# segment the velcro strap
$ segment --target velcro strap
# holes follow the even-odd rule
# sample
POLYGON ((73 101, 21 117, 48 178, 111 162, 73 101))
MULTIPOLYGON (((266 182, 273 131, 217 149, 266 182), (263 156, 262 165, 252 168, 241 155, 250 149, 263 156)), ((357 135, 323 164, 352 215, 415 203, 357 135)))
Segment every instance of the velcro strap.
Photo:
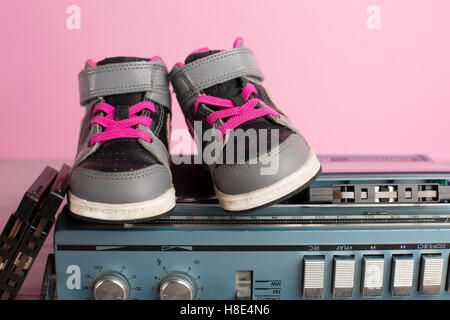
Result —
POLYGON ((205 89, 214 85, 225 82, 232 79, 245 76, 253 79, 257 81, 262 81, 264 77, 260 69, 253 52, 249 48, 242 47, 220 52, 194 61, 182 67, 173 69, 170 75, 172 85, 181 104, 189 104, 199 95, 201 90, 205 89))
POLYGON ((110 95, 145 91, 149 91, 148 98, 169 108, 171 107, 167 67, 157 62, 140 61, 138 62, 117 63, 92 67, 88 67, 79 73, 79 83, 80 105, 86 105, 89 100, 95 98, 110 95))

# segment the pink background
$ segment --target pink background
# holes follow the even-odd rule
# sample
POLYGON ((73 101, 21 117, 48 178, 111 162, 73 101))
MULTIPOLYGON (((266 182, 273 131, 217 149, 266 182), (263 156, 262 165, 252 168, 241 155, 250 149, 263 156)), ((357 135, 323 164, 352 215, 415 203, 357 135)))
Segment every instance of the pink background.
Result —
MULTIPOLYGON (((97 60, 114 55, 162 56, 170 68, 193 50, 206 46, 217 49, 231 48, 235 36, 243 36, 246 44, 255 52, 266 77, 265 84, 274 100, 288 115, 308 140, 317 153, 426 153, 437 160, 450 159, 449 137, 450 101, 450 1, 409 0, 297 1, 228 0, 224 1, 198 0, 159 1, 139 0, 116 1, 110 0, 3 0, 0 4, 0 31, 2 44, 0 52, 1 75, 0 158, 53 158, 70 159, 74 157, 83 110, 79 105, 77 75, 87 58, 97 60), (69 30, 66 25, 68 5, 78 5, 81 10, 81 30, 69 30), (381 8, 381 30, 371 30, 366 26, 368 6, 375 4, 381 8)), ((173 128, 185 128, 184 121, 175 97, 173 97, 173 128)))

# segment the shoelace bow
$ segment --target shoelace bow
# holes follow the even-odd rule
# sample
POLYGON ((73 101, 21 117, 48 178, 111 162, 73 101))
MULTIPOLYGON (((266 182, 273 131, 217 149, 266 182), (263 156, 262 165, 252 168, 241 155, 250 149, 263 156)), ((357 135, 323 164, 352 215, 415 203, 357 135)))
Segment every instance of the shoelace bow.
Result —
POLYGON ((91 121, 90 125, 91 129, 94 124, 98 124, 106 130, 93 135, 90 140, 90 146, 92 146, 96 143, 121 138, 139 138, 151 143, 150 135, 148 133, 133 127, 140 124, 148 127, 152 124, 152 119, 143 116, 139 116, 136 114, 145 109, 155 112, 156 110, 153 103, 147 101, 143 101, 129 107, 129 116, 127 119, 119 120, 115 120, 114 116, 116 108, 107 103, 101 102, 94 107, 93 114, 96 114, 101 111, 105 113, 105 116, 97 115, 91 121))
POLYGON ((232 130, 244 123, 253 119, 263 117, 267 115, 272 115, 278 118, 279 116, 277 112, 272 108, 267 106, 255 108, 259 103, 264 101, 257 98, 253 98, 249 100, 250 95, 258 92, 253 84, 249 83, 246 84, 241 93, 246 102, 240 106, 236 106, 232 100, 206 95, 200 95, 195 101, 195 111, 197 111, 200 103, 221 107, 226 109, 213 112, 207 116, 206 121, 212 126, 220 119, 228 118, 223 125, 218 128, 218 136, 220 140, 229 130, 232 130))

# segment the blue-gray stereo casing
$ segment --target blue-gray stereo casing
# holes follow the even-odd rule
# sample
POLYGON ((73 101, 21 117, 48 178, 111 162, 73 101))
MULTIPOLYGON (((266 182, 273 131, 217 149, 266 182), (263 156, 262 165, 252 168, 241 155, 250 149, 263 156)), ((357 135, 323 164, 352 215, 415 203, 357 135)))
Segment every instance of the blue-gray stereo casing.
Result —
POLYGON ((87 224, 73 219, 64 210, 60 216, 54 238, 58 299, 92 299, 94 282, 104 273, 112 271, 123 274, 129 283, 129 299, 159 299, 162 278, 175 272, 188 274, 194 282, 196 299, 350 299, 382 298, 387 299, 448 299, 448 264, 450 249, 450 205, 442 203, 431 205, 385 205, 381 211, 379 206, 292 205, 278 205, 244 216, 228 216, 216 205, 179 204, 174 214, 153 224, 115 226, 87 224))

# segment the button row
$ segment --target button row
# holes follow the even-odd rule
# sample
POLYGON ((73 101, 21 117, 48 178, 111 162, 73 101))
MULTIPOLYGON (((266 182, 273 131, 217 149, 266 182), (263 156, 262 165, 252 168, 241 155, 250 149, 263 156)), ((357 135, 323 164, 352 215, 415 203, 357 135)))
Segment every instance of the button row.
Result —
MULTIPOLYGON (((362 257, 361 291, 364 298, 382 296, 384 282, 385 262, 383 255, 368 255, 362 257)), ((424 254, 421 256, 419 282, 419 291, 422 296, 440 295, 441 281, 442 283, 444 259, 440 254, 424 254)), ((393 297, 406 297, 412 295, 414 272, 414 259, 412 255, 393 255, 392 262, 390 288, 393 297)), ((332 294, 334 298, 344 298, 353 296, 355 277, 355 260, 354 256, 335 256, 333 259, 333 269, 332 294)), ((303 297, 308 298, 322 298, 324 289, 325 256, 316 255, 314 256, 305 256, 303 260, 303 297)))

